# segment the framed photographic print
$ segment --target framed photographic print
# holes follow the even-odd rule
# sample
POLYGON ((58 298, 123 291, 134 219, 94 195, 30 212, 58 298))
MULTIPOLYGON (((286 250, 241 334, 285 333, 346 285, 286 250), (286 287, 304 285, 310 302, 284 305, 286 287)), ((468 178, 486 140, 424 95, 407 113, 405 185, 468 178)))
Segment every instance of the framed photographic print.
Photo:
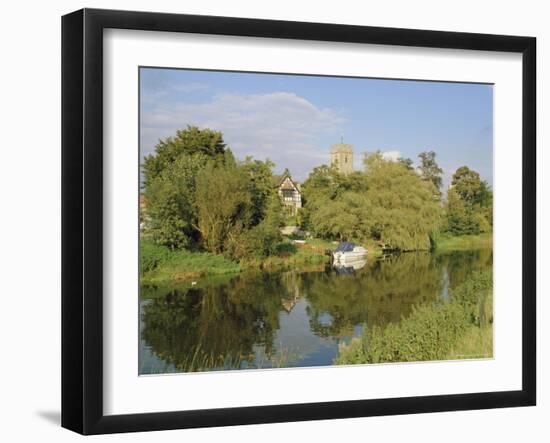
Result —
POLYGON ((536 397, 536 236, 535 77, 536 43, 534 38, 250 19, 84 9, 62 17, 63 294, 62 299, 62 426, 84 434, 92 434, 535 405, 536 397))

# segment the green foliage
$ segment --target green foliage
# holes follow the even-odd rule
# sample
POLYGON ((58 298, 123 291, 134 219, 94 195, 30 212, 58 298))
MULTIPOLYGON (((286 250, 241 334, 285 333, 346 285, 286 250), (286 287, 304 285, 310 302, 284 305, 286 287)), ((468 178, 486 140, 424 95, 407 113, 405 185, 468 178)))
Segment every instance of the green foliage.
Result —
POLYGON ((198 214, 196 208, 196 181, 199 171, 203 169, 209 160, 203 153, 191 156, 183 155, 175 160, 155 177, 147 182, 144 191, 147 203, 146 209, 149 220, 149 232, 157 243, 174 248, 190 247, 198 238, 196 227, 198 214))
POLYGON ((141 240, 140 245, 140 275, 150 272, 156 269, 168 260, 170 256, 170 250, 167 248, 145 240, 141 240))
POLYGON ((443 360, 457 340, 466 331, 467 323, 463 311, 459 305, 450 303, 435 308, 424 306, 414 308, 409 321, 405 320, 400 324, 391 323, 384 328, 375 326, 367 335, 364 341, 354 344, 349 351, 347 349, 342 351, 337 362, 341 364, 394 362, 436 360, 443 360))
POLYGON ((453 187, 448 191, 447 202, 447 224, 446 231, 454 235, 464 235, 477 234, 480 232, 479 221, 474 210, 474 207, 461 198, 457 191, 453 187))
POLYGON ((239 236, 233 237, 227 245, 228 251, 231 256, 240 259, 248 257, 256 257, 260 258, 278 254, 279 250, 278 247, 283 239, 280 231, 283 221, 283 215, 282 206, 279 198, 276 194, 272 194, 266 203, 265 214, 261 222, 239 236))
POLYGON ((415 169, 414 168, 412 159, 408 158, 400 158, 402 157, 398 158, 398 162, 408 169, 411 170, 415 169))
POLYGON ((198 219, 197 228, 200 233, 204 246, 212 253, 220 253, 224 252, 226 242, 238 238, 241 234, 250 224, 251 210, 251 196, 249 192, 249 185, 246 177, 238 167, 220 167, 209 165, 199 173, 197 178, 196 201, 198 219))
POLYGON ((227 253, 234 258, 241 258, 245 253, 257 253, 262 256, 271 254, 280 240, 279 233, 281 206, 278 201, 273 203, 276 192, 272 180, 273 163, 269 160, 262 162, 248 157, 242 162, 237 162, 223 141, 221 133, 189 126, 186 130, 177 131, 176 135, 159 142, 153 155, 146 157, 143 168, 147 219, 147 235, 160 245, 164 245, 172 249, 205 249, 216 254, 227 253))
POLYGON ((460 304, 465 310, 469 322, 477 326, 486 325, 493 322, 492 299, 493 277, 492 272, 475 272, 472 277, 468 279, 461 285, 451 292, 451 301, 460 304))
POLYGON ((353 239, 366 239, 370 233, 371 229, 371 210, 370 203, 365 194, 347 191, 334 200, 326 199, 321 199, 319 207, 311 216, 310 220, 316 234, 325 238, 335 238, 340 240, 353 239))
POLYGON ((251 215, 251 221, 252 225, 257 225, 265 217, 270 197, 274 196, 273 177, 272 169, 276 165, 269 160, 263 161, 255 160, 247 156, 241 166, 243 173, 249 177, 249 185, 251 197, 252 210, 251 215))
POLYGON ((445 234, 438 237, 436 244, 436 250, 440 251, 443 250, 450 250, 454 251, 461 250, 469 250, 487 248, 492 248, 493 244, 493 238, 492 233, 484 233, 477 235, 464 235, 458 236, 445 234))
POLYGON ((372 236, 393 247, 403 250, 426 250, 431 248, 431 238, 438 232, 441 222, 442 210, 438 199, 434 197, 436 190, 432 182, 423 180, 413 171, 403 167, 400 163, 384 160, 379 153, 365 157, 366 175, 368 185, 367 196, 372 208, 372 236))
POLYGON ((140 242, 140 267, 141 283, 157 283, 167 281, 180 280, 184 281, 206 275, 219 275, 235 273, 241 271, 240 265, 223 256, 202 252, 190 252, 186 250, 171 250, 165 246, 161 246, 150 241, 142 239, 140 242))
POLYGON ((456 170, 452 178, 452 187, 461 199, 470 204, 479 201, 481 190, 481 182, 479 173, 469 169, 467 166, 462 166, 456 170))
POLYGON ((396 162, 385 160, 379 152, 365 157, 366 171, 341 176, 334 168, 323 166, 314 169, 302 187, 305 203, 304 209, 300 214, 304 227, 320 237, 342 240, 364 240, 371 238, 378 240, 398 249, 407 250, 430 249, 430 238, 434 236, 439 228, 441 217, 441 210, 438 199, 433 197, 437 192, 431 181, 422 180, 414 171, 406 161, 396 162))
POLYGON ((448 358, 456 344, 472 326, 486 326, 492 323, 492 272, 480 272, 474 274, 451 293, 449 300, 430 304, 415 306, 410 316, 397 323, 390 323, 384 327, 376 326, 365 329, 362 337, 353 341, 349 345, 341 347, 336 363, 342 364, 440 360, 448 358))
POLYGON ((446 208, 446 225, 443 230, 453 235, 468 235, 491 232, 492 228, 493 199, 492 192, 489 186, 485 181, 481 181, 478 173, 469 169, 468 167, 464 166, 457 169, 453 176, 452 185, 448 192, 446 208))
POLYGON ((158 176, 174 162, 183 155, 190 155, 201 154, 204 156, 212 158, 222 158, 226 152, 226 145, 224 144, 221 132, 214 131, 209 129, 200 129, 194 126, 189 126, 185 129, 176 131, 176 135, 159 141, 155 148, 155 153, 145 157, 143 167, 144 183, 145 187, 158 176))
POLYGON ((442 176, 443 172, 442 168, 440 168, 435 159, 437 154, 433 151, 428 152, 423 152, 418 155, 421 161, 419 168, 423 179, 430 181, 434 186, 439 195, 442 184, 442 176))

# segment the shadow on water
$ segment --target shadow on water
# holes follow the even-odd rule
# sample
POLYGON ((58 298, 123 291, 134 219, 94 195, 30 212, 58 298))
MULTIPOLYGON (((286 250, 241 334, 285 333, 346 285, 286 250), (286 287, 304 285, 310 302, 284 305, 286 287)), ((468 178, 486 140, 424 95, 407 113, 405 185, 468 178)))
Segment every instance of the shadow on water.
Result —
POLYGON ((220 280, 204 280, 198 287, 142 288, 140 309, 141 321, 140 374, 228 369, 330 365, 337 354, 338 344, 360 334, 363 325, 370 327, 399 321, 410 314, 413 306, 447 297, 450 291, 465 280, 472 271, 486 269, 492 267, 492 250, 476 250, 472 251, 456 251, 444 254, 411 253, 340 269, 320 268, 308 272, 290 271, 275 273, 245 273, 220 280))

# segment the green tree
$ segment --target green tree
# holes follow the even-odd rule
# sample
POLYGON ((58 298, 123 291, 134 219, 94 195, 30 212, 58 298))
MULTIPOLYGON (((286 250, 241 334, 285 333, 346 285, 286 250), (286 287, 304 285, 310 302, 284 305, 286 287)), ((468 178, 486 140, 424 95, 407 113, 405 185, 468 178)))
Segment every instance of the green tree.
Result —
POLYGON ((472 205, 467 203, 453 187, 448 191, 446 208, 447 222, 447 231, 454 235, 459 235, 478 234, 480 231, 479 220, 476 215, 472 205))
POLYGON ((234 241, 241 235, 243 231, 250 227, 252 211, 252 203, 249 184, 246 176, 237 165, 217 165, 210 163, 198 173, 196 184, 196 203, 198 219, 196 227, 200 234, 204 247, 212 253, 222 253, 228 241, 234 241))
POLYGON ((226 250, 237 251, 238 239, 243 241, 245 233, 255 227, 256 244, 262 252, 274 250, 274 242, 281 240, 278 228, 271 228, 276 222, 274 212, 280 202, 270 203, 277 194, 272 181, 274 164, 269 160, 261 161, 248 157, 242 162, 238 162, 224 143, 220 132, 188 126, 186 130, 178 130, 174 136, 159 142, 153 155, 147 156, 143 165, 144 179, 144 195, 147 203, 148 233, 156 243, 173 248, 191 248, 202 247, 214 253, 220 253, 226 250), (265 234, 268 245, 259 243, 259 237, 265 234))
MULTIPOLYGON (((366 192, 367 186, 365 174, 358 171, 348 174, 340 174, 335 167, 324 165, 314 168, 302 186, 302 199, 304 207, 299 213, 302 227, 316 231, 311 222, 311 215, 320 209, 326 212, 324 208, 329 201, 340 200, 347 193, 362 194, 366 192)), ((336 209, 332 205, 331 210, 336 209)), ((320 220, 318 215, 315 219, 320 220)))
POLYGON ((197 214, 195 202, 196 186, 196 178, 199 171, 205 167, 209 158, 202 154, 192 156, 182 155, 163 170, 154 178, 148 181, 144 191, 147 204, 147 211, 149 231, 156 243, 173 248, 189 248, 198 241, 199 237, 196 227, 197 219, 197 214))
POLYGON ((419 167, 422 177, 426 180, 431 181, 440 195, 440 191, 442 184, 442 178, 443 170, 439 166, 436 161, 436 154, 433 150, 428 152, 423 152, 418 155, 421 162, 419 167))
POLYGON ((228 252, 234 257, 238 259, 249 257, 264 257, 274 255, 278 252, 278 247, 282 240, 282 235, 280 229, 284 223, 283 210, 280 199, 277 194, 272 194, 268 199, 266 207, 265 216, 260 223, 256 225, 239 237, 235 237, 228 245, 228 252))
POLYGON ((383 159, 381 152, 365 156, 365 172, 356 172, 346 175, 339 174, 336 170, 327 166, 322 166, 314 169, 302 186, 305 204, 301 215, 307 228, 322 237, 343 240, 364 240, 371 238, 382 241, 398 249, 409 250, 430 248, 432 239, 439 228, 441 220, 441 209, 438 199, 434 197, 436 190, 431 181, 425 181, 405 162, 396 162, 383 159))
POLYGON ((452 185, 458 195, 466 202, 470 204, 478 203, 482 192, 482 184, 479 173, 470 169, 466 166, 462 166, 456 170, 452 178, 452 185))
POLYGON ((408 169, 413 170, 414 168, 412 159, 408 158, 401 158, 401 156, 398 160, 399 164, 400 163, 408 169))
POLYGON ((339 240, 368 239, 371 229, 370 204, 365 195, 354 192, 346 192, 337 199, 333 200, 325 199, 311 217, 311 223, 316 234, 326 238, 336 238, 339 240))
POLYGON ((372 236, 393 247, 403 250, 425 250, 431 247, 433 240, 441 225, 442 210, 438 200, 434 198, 436 190, 432 182, 423 179, 400 163, 383 159, 380 153, 365 156, 366 178, 368 186, 367 197, 371 206, 371 212, 372 236))
POLYGON ((207 157, 223 159, 226 152, 226 146, 223 140, 222 133, 208 129, 203 129, 193 126, 189 126, 185 129, 176 131, 175 137, 169 137, 159 141, 155 148, 154 154, 146 156, 142 168, 145 188, 154 179, 159 175, 182 155, 188 155, 201 154, 207 157))
POLYGON ((447 223, 446 230, 454 235, 475 234, 482 232, 491 232, 492 228, 493 199, 492 194, 492 190, 486 181, 482 181, 479 174, 465 166, 462 166, 453 174, 452 185, 448 193, 446 208, 447 223))
POLYGON ((268 159, 264 161, 255 160, 251 157, 246 157, 244 161, 241 165, 242 170, 249 178, 252 208, 251 221, 251 225, 258 225, 265 216, 269 202, 272 196, 276 193, 276 189, 273 184, 273 175, 272 171, 275 165, 273 162, 268 159))

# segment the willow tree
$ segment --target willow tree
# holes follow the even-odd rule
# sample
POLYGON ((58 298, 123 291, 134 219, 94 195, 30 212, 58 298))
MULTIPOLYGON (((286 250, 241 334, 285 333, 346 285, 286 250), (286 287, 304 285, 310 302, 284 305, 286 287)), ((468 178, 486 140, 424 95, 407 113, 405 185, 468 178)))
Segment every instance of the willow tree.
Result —
POLYGON ((422 179, 417 173, 398 162, 387 160, 386 161, 379 152, 365 156, 364 162, 367 186, 366 196, 370 204, 370 218, 369 223, 372 227, 372 236, 394 248, 405 250, 429 250, 433 240, 441 225, 442 210, 439 200, 436 196, 437 191, 432 181, 422 179))
POLYGON ((311 214, 311 225, 313 226, 315 234, 327 238, 334 238, 340 240, 366 240, 370 235, 372 227, 372 221, 370 217, 371 211, 371 205, 365 194, 361 193, 348 191, 342 194, 337 198, 333 200, 327 199, 311 214))

